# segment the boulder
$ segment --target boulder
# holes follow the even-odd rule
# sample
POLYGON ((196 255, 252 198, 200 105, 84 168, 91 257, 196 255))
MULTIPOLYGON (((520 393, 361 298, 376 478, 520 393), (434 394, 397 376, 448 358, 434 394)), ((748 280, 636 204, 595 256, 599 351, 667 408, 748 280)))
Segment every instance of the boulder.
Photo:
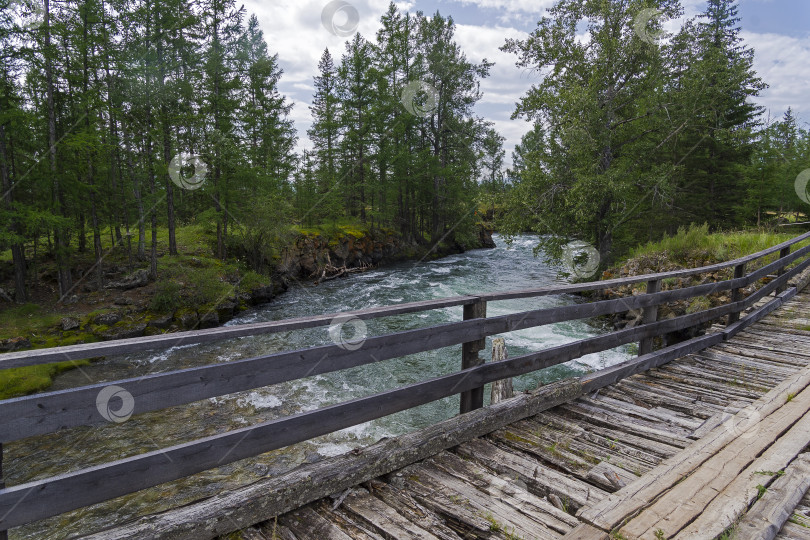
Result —
POLYGON ((61 320, 61 329, 64 331, 69 331, 79 329, 81 324, 79 320, 75 318, 71 317, 66 317, 61 320))
POLYGON ((183 328, 188 330, 193 329, 198 325, 199 321, 198 314, 194 311, 185 311, 176 316, 176 318, 183 328))
POLYGON ((173 314, 164 314, 162 315, 157 315, 151 318, 148 323, 149 327, 157 328, 163 330, 169 329, 171 327, 174 316, 173 314))
POLYGON ((270 302, 275 296, 274 290, 272 286, 263 286, 255 289, 251 291, 250 295, 250 299, 251 303, 255 305, 270 302))
POLYGON ((218 314, 216 310, 211 310, 204 313, 200 316, 199 323, 199 327, 202 329, 209 328, 213 328, 219 326, 220 322, 218 314))
POLYGON ((147 327, 146 323, 136 323, 132 324, 122 323, 118 323, 118 324, 98 334, 104 341, 139 337, 143 336, 147 327))
POLYGON ((110 326, 114 325, 123 319, 122 314, 115 312, 110 312, 108 313, 103 313, 98 315, 94 318, 93 322, 98 325, 110 326))
POLYGON ((11 352, 19 350, 31 348, 31 344, 29 340, 23 337, 16 337, 14 338, 5 339, 0 341, 0 351, 5 352, 11 352))
POLYGON ((238 306, 236 302, 230 301, 226 301, 216 306, 216 312, 219 318, 220 323, 224 323, 233 318, 235 312, 238 306))
POLYGON ((118 281, 115 281, 107 284, 105 288, 110 289, 117 289, 128 290, 144 286, 149 283, 149 272, 145 269, 141 269, 118 281))

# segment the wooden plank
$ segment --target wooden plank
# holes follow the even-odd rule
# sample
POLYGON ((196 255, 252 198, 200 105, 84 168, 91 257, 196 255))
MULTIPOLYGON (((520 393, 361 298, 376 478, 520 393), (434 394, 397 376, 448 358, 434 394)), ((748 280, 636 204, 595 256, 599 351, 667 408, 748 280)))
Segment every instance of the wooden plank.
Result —
POLYGON ((481 501, 485 502, 489 499, 503 502, 505 508, 525 516, 560 534, 564 534, 579 523, 575 517, 563 510, 556 507, 544 498, 531 493, 526 485, 512 477, 494 475, 484 468, 472 461, 463 459, 451 452, 443 452, 428 459, 426 462, 480 493, 481 501))
POLYGON ((745 515, 736 528, 736 540, 773 540, 791 516, 795 508, 800 502, 810 488, 810 456, 803 454, 787 467, 784 475, 776 479, 763 495, 745 515))
POLYGON ((413 523, 430 532, 442 540, 461 540, 457 533, 451 529, 435 514, 420 504, 406 491, 401 490, 391 484, 377 480, 371 480, 366 484, 371 494, 396 510, 400 514, 413 523))
POLYGON ((680 448, 626 433, 620 433, 615 430, 591 423, 586 420, 580 420, 563 416, 559 410, 555 409, 545 413, 541 413, 532 418, 531 421, 553 426, 568 426, 569 431, 579 438, 591 441, 604 446, 622 449, 626 447, 642 450, 648 456, 650 462, 656 462, 680 452, 680 448), (621 441, 616 440, 621 435, 621 441))
POLYGON ((340 456, 323 460, 292 471, 275 478, 261 480, 251 485, 222 493, 208 499, 162 513, 144 517, 129 524, 92 535, 88 538, 95 540, 120 540, 143 537, 152 534, 186 540, 206 539, 265 520, 326 496, 399 469, 405 466, 495 430, 510 423, 536 414, 546 409, 580 395, 581 388, 577 380, 567 380, 546 385, 534 392, 521 394, 510 400, 435 424, 421 430, 392 439, 385 439, 360 451, 358 455, 340 456))
POLYGON ((240 531, 241 536, 241 540, 301 540, 288 528, 274 521, 273 523, 268 523, 264 525, 265 529, 257 526, 245 528, 240 531))
MULTIPOLYGON (((758 416, 749 417, 736 428, 732 425, 727 430, 738 436, 695 469, 692 473, 653 502, 620 529, 631 537, 646 537, 661 528, 667 538, 673 536, 691 523, 689 530, 699 531, 704 539, 707 528, 720 526, 717 512, 710 519, 706 508, 718 494, 726 490, 756 457, 770 447, 779 435, 792 428, 797 421, 801 422, 797 436, 803 439, 797 453, 808 443, 807 434, 810 430, 810 415, 802 423, 801 419, 810 409, 810 388, 806 388, 794 398, 765 418, 758 416), (701 529, 697 529, 698 525, 695 519, 698 514, 701 529)), ((727 501, 720 512, 727 512, 731 501, 727 501)), ((716 534, 707 537, 713 537, 721 533, 726 527, 722 527, 716 534)), ((692 455, 692 449, 684 451, 692 455)))
POLYGON ((582 379, 585 392, 591 392, 619 381, 630 376, 665 364, 684 355, 712 346, 723 341, 724 337, 720 334, 710 334, 691 339, 628 361, 620 363, 584 376, 582 379))
POLYGON ((563 537, 563 540, 609 540, 609 534, 588 524, 582 523, 573 530, 563 537))
POLYGON ((606 479, 613 488, 609 492, 614 492, 620 489, 629 483, 636 480, 637 476, 620 467, 614 465, 607 461, 602 461, 598 464, 593 466, 587 473, 588 478, 597 483, 602 484, 606 479))
POLYGON ((624 432, 679 448, 685 448, 690 442, 687 438, 690 432, 671 426, 666 429, 655 423, 636 419, 630 420, 625 415, 602 408, 592 406, 578 401, 561 405, 560 408, 578 417, 584 418, 593 423, 614 429, 620 432, 624 432))
MULTIPOLYGON (((702 439, 691 444, 688 451, 682 452, 665 461, 659 466, 630 485, 593 506, 582 509, 578 514, 581 520, 608 531, 612 530, 630 516, 634 515, 650 501, 654 500, 707 460, 737 437, 735 430, 726 428, 735 417, 729 416, 725 421, 702 439)), ((810 383, 810 368, 806 368, 781 384, 738 414, 746 418, 751 418, 758 414, 761 418, 767 417, 784 405, 789 394, 797 394, 805 389, 810 383)))
POLYGON ((333 508, 331 501, 322 500, 312 505, 315 511, 328 521, 336 525, 346 532, 353 540, 390 540, 383 535, 377 533, 373 527, 368 526, 366 522, 339 506, 333 508))
MULTIPOLYGON (((500 531, 520 537, 542 540, 556 540, 558 536, 545 521, 546 516, 541 516, 532 505, 522 511, 515 507, 516 503, 510 504, 509 496, 499 492, 497 497, 492 497, 484 482, 491 478, 482 478, 479 482, 478 489, 470 485, 476 479, 468 477, 461 479, 436 466, 432 458, 421 463, 407 467, 403 472, 408 475, 408 486, 418 482, 429 487, 433 492, 438 493, 452 501, 456 500, 458 505, 466 506, 470 511, 486 520, 490 525, 490 531, 500 531)), ((549 504, 548 508, 561 512, 549 504)))
POLYGON ((576 510, 586 505, 594 504, 608 494, 605 491, 573 477, 568 476, 547 467, 540 466, 537 461, 530 459, 523 453, 511 452, 495 445, 485 439, 474 439, 459 446, 455 451, 460 455, 483 465, 501 475, 506 475, 525 483, 531 492, 546 497, 553 494, 569 502, 572 510, 576 510))
POLYGON ((796 524, 789 522, 785 524, 777 537, 780 540, 810 540, 810 527, 796 524))
MULTIPOLYGON (((787 433, 779 438, 765 453, 760 456, 735 478, 708 504, 698 517, 678 534, 678 538, 697 540, 708 534, 718 535, 738 521, 750 506, 755 503, 760 495, 760 486, 766 487, 773 476, 764 473, 785 470, 789 465, 810 442, 810 416, 805 416, 798 421, 787 433)), ((802 478, 810 482, 808 463, 800 465, 802 478)), ((796 502, 786 512, 782 525, 786 521, 793 509, 805 493, 796 496, 796 502)), ((778 531, 781 525, 774 530, 774 536, 778 531)), ((810 484, 805 484, 804 492, 810 484)))
POLYGON ((539 443, 543 450, 542 454, 547 460, 549 454, 563 461, 575 462, 579 464, 583 478, 587 478, 587 472, 593 464, 601 461, 610 460, 633 474, 650 469, 660 463, 660 457, 653 455, 645 449, 641 449, 619 442, 624 439, 623 433, 613 432, 611 438, 598 436, 586 431, 559 431, 535 421, 526 420, 511 424, 507 429, 502 430, 508 438, 515 437, 539 443))
POLYGON ((352 538, 338 527, 326 519, 321 516, 310 507, 306 506, 280 517, 280 522, 298 537, 304 539, 343 540, 352 540, 352 538))
POLYGON ((342 506, 365 521, 365 523, 386 539, 392 539, 407 538, 417 540, 441 540, 421 527, 407 520, 395 510, 380 500, 370 495, 366 490, 355 489, 344 500, 342 506))
POLYGON ((646 408, 624 401, 617 400, 603 395, 598 395, 594 397, 584 396, 579 400, 582 402, 616 411, 626 412, 628 416, 657 421, 667 424, 672 424, 686 430, 694 430, 702 423, 690 416, 665 409, 660 407, 654 408, 646 408))
POLYGON ((493 535, 492 523, 485 518, 485 511, 475 506, 464 494, 460 494, 434 482, 427 475, 419 474, 421 470, 412 465, 392 475, 391 482, 401 490, 406 491, 418 501, 421 505, 442 518, 461 538, 487 538, 493 535))
MULTIPOLYGON (((479 352, 485 348, 486 342, 484 337, 462 343, 462 360, 461 364, 462 370, 468 369, 482 365, 485 361, 479 356, 479 352)), ((483 407, 484 387, 479 387, 461 393, 460 398, 460 413, 462 414, 483 407)), ((464 321, 475 319, 486 318, 486 302, 476 302, 476 303, 464 306, 463 317, 464 321)))
POLYGON ((643 379, 637 376, 621 381, 609 389, 620 391, 637 400, 650 404, 665 406, 673 410, 680 410, 701 418, 708 418, 718 411, 722 410, 726 402, 722 399, 722 404, 718 404, 718 400, 694 392, 687 392, 666 386, 649 379, 643 379))

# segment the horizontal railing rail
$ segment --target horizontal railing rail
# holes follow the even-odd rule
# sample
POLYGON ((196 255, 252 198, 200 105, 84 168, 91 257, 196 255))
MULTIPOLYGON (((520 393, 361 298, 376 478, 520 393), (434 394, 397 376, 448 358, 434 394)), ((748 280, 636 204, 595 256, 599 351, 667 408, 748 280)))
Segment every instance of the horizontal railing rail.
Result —
POLYGON ((96 343, 13 352, 0 355, 0 369, 63 361, 85 359, 108 355, 119 355, 187 345, 209 343, 235 338, 327 326, 338 317, 355 317, 364 320, 472 304, 479 302, 490 302, 602 290, 614 287, 713 272, 755 260, 782 250, 810 238, 810 231, 795 238, 754 254, 709 266, 585 283, 559 286, 453 297, 314 316, 201 330, 96 343))
MULTIPOLYGON (((369 337, 358 349, 327 345, 274 353, 246 359, 160 373, 0 401, 0 464, 2 444, 67 428, 107 423, 96 406, 99 392, 112 385, 121 387, 133 397, 135 415, 214 397, 361 366, 455 345, 463 345, 461 371, 311 411, 297 414, 57 476, 3 488, 0 474, 0 531, 164 483, 458 394, 462 395, 462 413, 481 406, 484 384, 554 366, 594 353, 639 341, 641 358, 651 356, 653 338, 727 317, 730 328, 740 328, 739 314, 772 293, 781 294, 790 280, 810 266, 810 244, 790 252, 791 246, 810 238, 810 232, 752 255, 705 267, 573 285, 449 298, 326 315, 157 336, 0 355, 0 369, 150 350, 268 333, 327 326, 338 317, 368 319, 464 305, 464 321, 369 337), (493 363, 484 363, 477 357, 486 337, 549 324, 619 313, 641 309, 645 318, 640 325, 493 363), (598 290, 646 282, 647 294, 528 311, 486 318, 487 302, 598 290), (731 301, 718 307, 657 321, 657 306, 668 303, 731 290, 731 301), (660 280, 711 272, 733 267, 736 271, 731 279, 660 292, 660 280), (744 265, 777 252, 780 258, 746 274, 744 265), (774 278, 744 298, 742 290, 770 276, 774 278)), ((662 352, 669 355, 724 339, 721 335, 662 352)), ((629 366, 603 376, 614 377, 638 368, 629 366)))

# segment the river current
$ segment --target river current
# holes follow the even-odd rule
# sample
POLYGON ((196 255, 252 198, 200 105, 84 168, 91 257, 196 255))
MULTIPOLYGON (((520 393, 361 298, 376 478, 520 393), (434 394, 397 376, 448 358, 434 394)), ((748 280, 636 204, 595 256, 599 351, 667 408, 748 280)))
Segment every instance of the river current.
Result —
MULTIPOLYGON (((9 486, 72 471, 288 415, 318 408, 457 371, 460 367, 461 346, 454 346, 339 372, 207 400, 180 407, 134 416, 124 423, 76 428, 5 445, 4 473, 9 486)), ((517 237, 510 247, 496 234, 496 249, 476 250, 431 261, 400 263, 316 285, 309 283, 294 284, 272 303, 241 314, 227 325, 276 320, 462 295, 565 284, 559 269, 532 255, 536 237, 517 237)), ((456 396, 354 427, 301 444, 242 461, 10 531, 10 539, 65 538, 103 528, 251 482, 265 476, 279 474, 303 463, 334 455, 449 418, 459 410, 456 396)), ((52 390, 56 390, 256 356, 267 353, 333 343, 327 327, 236 339, 213 344, 178 347, 165 351, 108 358, 58 377, 52 390)), ((572 321, 503 334, 511 357, 597 335, 605 330, 588 321, 572 321)), ((515 379, 515 390, 527 390, 541 384, 612 365, 628 358, 628 349, 622 348, 597 354, 515 379)), ((462 306, 390 317, 367 321, 367 335, 371 336, 462 320, 462 306)), ((565 295, 489 303, 486 315, 492 316, 575 303, 576 297, 565 295)), ((480 355, 488 357, 492 341, 480 355)))

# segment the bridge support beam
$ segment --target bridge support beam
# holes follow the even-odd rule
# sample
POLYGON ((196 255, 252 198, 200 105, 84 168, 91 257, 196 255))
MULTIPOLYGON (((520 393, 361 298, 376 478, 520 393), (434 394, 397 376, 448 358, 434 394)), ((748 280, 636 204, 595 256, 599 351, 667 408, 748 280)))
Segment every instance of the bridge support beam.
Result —
MULTIPOLYGON (((474 341, 468 342, 462 344, 462 370, 478 366, 484 363, 484 359, 480 358, 478 353, 486 347, 486 338, 482 338, 474 341)), ((480 387, 472 390, 461 393, 460 406, 460 413, 465 413, 483 407, 484 387, 480 387)), ((467 320, 486 317, 486 301, 478 301, 471 304, 464 305, 463 312, 463 320, 467 320)))
MULTIPOLYGON (((3 477, 3 446, 0 442, 0 490, 5 488, 3 477)), ((0 530, 0 540, 8 540, 8 534, 7 530, 0 530)))
MULTIPOLYGON (((745 262, 734 266, 734 279, 745 277, 745 262)), ((743 299, 743 294, 741 288, 736 288, 731 290, 731 302, 737 302, 743 299)), ((729 325, 740 320, 740 312, 733 312, 728 315, 728 323, 729 325)))
MULTIPOLYGON (((788 256, 791 250, 791 245, 780 250, 779 257, 781 259, 788 256)), ((779 286, 775 291, 775 296, 777 296, 786 290, 787 287, 787 283, 779 286)), ((783 275, 786 271, 785 267, 781 267, 777 272, 777 277, 783 275)))
MULTIPOLYGON (((647 324, 656 322, 658 313, 658 305, 644 308, 642 315, 642 324, 647 324)), ((653 351, 654 337, 650 337, 640 340, 638 350, 638 355, 642 356, 653 351)), ((660 291, 660 280, 650 280, 647 284, 647 294, 653 294, 660 291)))

